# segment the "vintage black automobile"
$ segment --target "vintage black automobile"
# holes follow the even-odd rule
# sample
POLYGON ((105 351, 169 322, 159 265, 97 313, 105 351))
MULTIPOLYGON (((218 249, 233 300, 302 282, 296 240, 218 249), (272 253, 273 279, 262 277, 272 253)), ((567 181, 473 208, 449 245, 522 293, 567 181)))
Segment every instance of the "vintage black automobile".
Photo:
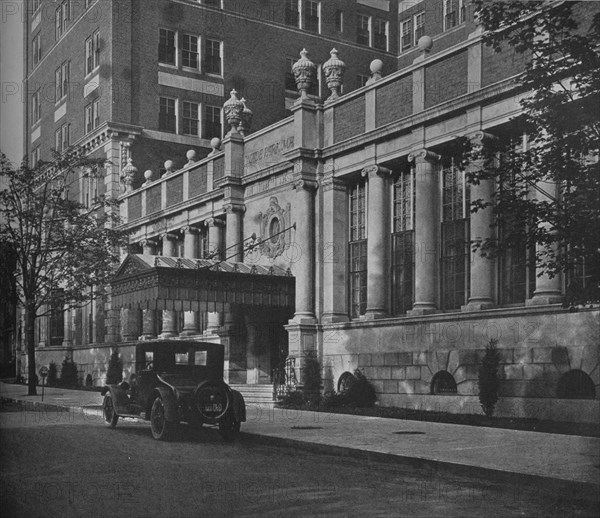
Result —
POLYGON ((246 410, 243 396, 228 386, 223 380, 224 358, 223 346, 219 344, 179 340, 158 340, 141 342, 136 347, 136 368, 129 380, 116 385, 105 386, 101 392, 104 396, 103 407, 104 420, 109 427, 114 428, 120 417, 141 417, 150 421, 152 434, 156 440, 169 440, 180 422, 184 421, 197 428, 205 424, 218 425, 221 436, 226 440, 233 440, 240 431, 240 423, 246 420, 246 410))

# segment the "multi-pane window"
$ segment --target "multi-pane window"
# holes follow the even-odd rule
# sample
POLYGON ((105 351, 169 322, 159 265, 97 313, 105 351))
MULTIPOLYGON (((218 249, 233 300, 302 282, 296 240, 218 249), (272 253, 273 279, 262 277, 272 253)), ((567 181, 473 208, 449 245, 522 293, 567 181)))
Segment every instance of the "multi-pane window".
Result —
POLYGON ((40 148, 39 146, 32 150, 31 155, 30 166, 31 168, 35 168, 40 160, 40 148))
POLYGON ((41 39, 41 32, 38 32, 32 39, 32 57, 33 65, 36 66, 40 61, 42 56, 41 39))
POLYGON ((89 74, 95 70, 99 66, 100 60, 100 38, 99 31, 95 31, 93 35, 86 39, 85 46, 85 75, 89 74))
POLYGON ((70 0, 64 0, 55 11, 55 36, 57 40, 65 33, 67 26, 68 22, 71 17, 70 0))
POLYGON ((350 215, 349 258, 349 281, 350 313, 353 318, 365 314, 367 302, 366 298, 367 290, 367 251, 366 218, 366 190, 365 183, 362 181, 351 188, 350 195, 350 215))
POLYGON ((204 111, 204 118, 202 132, 203 130, 203 137, 207 139, 215 137, 221 137, 222 132, 221 119, 221 110, 219 107, 209 106, 205 106, 204 111))
POLYGON ((370 78, 370 76, 362 74, 358 74, 357 77, 357 84, 358 88, 365 86, 370 78))
POLYGON ((303 29, 313 32, 319 32, 319 23, 320 25, 319 14, 320 7, 318 1, 304 0, 303 5, 303 29))
POLYGON ((64 339, 64 295, 62 290, 57 290, 52 293, 50 309, 49 328, 49 346, 61 346, 64 339))
POLYGON ((364 45, 370 45, 370 18, 367 16, 359 14, 357 17, 357 43, 364 45))
POLYGON ((292 71, 292 68, 295 62, 295 58, 286 57, 285 81, 285 90, 296 91, 296 86, 295 77, 292 71))
POLYGON ((41 118, 41 91, 39 90, 32 95, 32 122, 34 123, 38 122, 41 118))
POLYGON ((400 22, 400 43, 401 51, 407 50, 412 47, 413 43, 413 38, 412 19, 410 18, 400 22))
POLYGON ((375 18, 373 21, 373 47, 377 49, 387 51, 388 49, 388 23, 387 21, 375 18))
POLYGON ((343 11, 339 10, 337 10, 335 14, 335 28, 337 32, 343 32, 344 19, 344 15, 343 11))
POLYGON ((222 71, 221 48, 222 42, 217 40, 205 39, 204 51, 203 72, 221 75, 222 71))
POLYGON ((441 252, 442 286, 442 304, 444 309, 456 309, 467 302, 469 282, 470 248, 469 227, 469 201, 464 172, 460 171, 451 161, 442 171, 442 222, 441 226, 442 248, 441 252))
POLYGON ((99 99, 96 99, 89 104, 85 108, 85 130, 87 134, 99 126, 100 122, 99 113, 99 99))
POLYGON ((393 185, 393 212, 391 274, 392 290, 392 314, 397 315, 404 314, 412 308, 414 292, 414 267, 415 263, 414 242, 415 187, 415 179, 414 168, 402 172, 393 185))
POLYGON ((413 40, 414 44, 416 45, 421 37, 425 35, 425 12, 420 12, 422 13, 415 14, 413 18, 414 39, 413 40))
POLYGON ((68 93, 69 89, 70 77, 70 63, 68 60, 55 70, 55 102, 57 102, 64 98, 68 93))
POLYGON ((182 66, 195 69, 198 69, 199 60, 198 57, 198 38, 199 37, 187 34, 183 34, 182 39, 182 66))
POLYGON ((177 124, 176 117, 176 103, 175 99, 160 97, 159 106, 159 130, 176 133, 177 124))
POLYGON ((460 24, 465 21, 465 9, 463 0, 443 0, 443 12, 444 30, 447 30, 460 24))
POLYGON ((295 27, 299 27, 299 17, 298 0, 286 0, 285 5, 285 24, 289 26, 295 27))
POLYGON ((162 28, 159 28, 159 47, 158 51, 159 57, 159 63, 172 65, 176 65, 176 35, 174 31, 162 28))
POLYGON ((70 145, 70 124, 65 124, 57 129, 55 133, 55 149, 58 153, 62 153, 68 149, 70 145))
POLYGON ((199 109, 198 104, 193 102, 183 101, 182 106, 182 134, 187 135, 199 136, 199 109))

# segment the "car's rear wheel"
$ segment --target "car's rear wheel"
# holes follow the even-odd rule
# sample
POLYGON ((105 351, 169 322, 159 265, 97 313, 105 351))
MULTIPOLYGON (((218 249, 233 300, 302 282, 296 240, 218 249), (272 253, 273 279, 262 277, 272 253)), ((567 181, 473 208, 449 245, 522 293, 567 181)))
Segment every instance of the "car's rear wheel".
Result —
POLYGON ((103 403, 103 416, 104 420, 108 427, 115 428, 119 417, 115 410, 113 401, 111 393, 107 393, 104 398, 103 403))
POLYGON ((159 395, 154 401, 151 410, 150 420, 152 435, 155 439, 165 441, 171 439, 178 423, 168 421, 166 417, 165 407, 162 399, 159 395))
POLYGON ((227 413, 219 422, 219 432, 222 438, 227 441, 232 441, 236 439, 239 435, 241 425, 240 421, 236 420, 234 415, 231 413, 227 413))

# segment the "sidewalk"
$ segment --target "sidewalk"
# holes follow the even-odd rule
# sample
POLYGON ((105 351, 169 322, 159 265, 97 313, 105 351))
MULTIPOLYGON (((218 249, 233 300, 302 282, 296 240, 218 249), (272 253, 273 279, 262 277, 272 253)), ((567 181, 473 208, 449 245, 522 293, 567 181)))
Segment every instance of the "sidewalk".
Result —
MULTIPOLYGON (((479 470, 504 475, 520 475, 559 481, 600 485, 600 438, 595 438, 416 421, 345 415, 252 406, 248 406, 247 422, 242 424, 243 435, 249 439, 323 452, 357 456, 378 460, 431 464, 448 468, 475 472, 479 470)), ((102 397, 100 393, 51 388, 46 388, 43 405, 55 405, 91 415, 97 415, 100 426, 102 397)), ((26 396, 26 386, 0 383, 0 398, 29 402, 36 406, 41 404, 41 386, 38 396, 26 396)))

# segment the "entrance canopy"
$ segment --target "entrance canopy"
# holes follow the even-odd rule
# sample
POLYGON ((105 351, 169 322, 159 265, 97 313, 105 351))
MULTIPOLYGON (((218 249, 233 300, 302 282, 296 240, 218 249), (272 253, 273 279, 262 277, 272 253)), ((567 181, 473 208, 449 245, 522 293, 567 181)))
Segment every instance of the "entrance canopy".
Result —
POLYGON ((231 262, 221 262, 201 259, 196 260, 140 254, 129 254, 119 268, 111 284, 112 290, 112 307, 117 307, 183 311, 205 311, 216 312, 229 311, 231 304, 277 308, 295 308, 295 280, 290 271, 274 266, 268 267, 231 262))

